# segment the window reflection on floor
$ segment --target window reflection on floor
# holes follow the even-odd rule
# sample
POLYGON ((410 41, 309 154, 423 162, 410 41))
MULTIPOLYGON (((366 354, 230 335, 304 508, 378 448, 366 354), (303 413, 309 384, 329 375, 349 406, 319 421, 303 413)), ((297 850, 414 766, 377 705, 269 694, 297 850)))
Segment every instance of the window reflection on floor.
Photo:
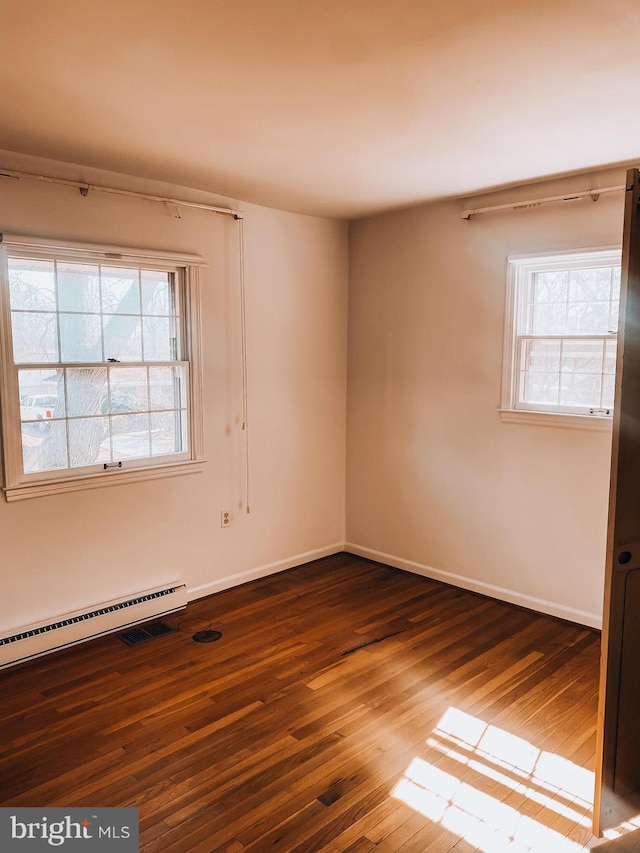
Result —
MULTIPOLYGON (((590 838, 594 784, 593 773, 559 755, 538 748, 527 740, 452 707, 443 716, 427 741, 431 762, 419 757, 414 758, 392 792, 392 796, 485 853, 532 851, 536 853, 582 853, 591 849, 590 838)), ((640 827, 640 818, 604 834, 608 838, 615 838, 640 827)))

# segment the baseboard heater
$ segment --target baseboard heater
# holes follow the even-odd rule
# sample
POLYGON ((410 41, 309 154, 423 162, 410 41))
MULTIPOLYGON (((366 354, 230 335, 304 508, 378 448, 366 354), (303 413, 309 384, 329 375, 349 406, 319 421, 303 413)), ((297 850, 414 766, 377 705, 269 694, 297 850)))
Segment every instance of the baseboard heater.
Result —
POLYGON ((0 669, 28 660, 32 658, 161 616, 184 609, 187 603, 186 585, 179 581, 168 586, 142 591, 131 596, 98 604, 82 611, 77 611, 57 617, 47 623, 38 623, 0 634, 0 669))

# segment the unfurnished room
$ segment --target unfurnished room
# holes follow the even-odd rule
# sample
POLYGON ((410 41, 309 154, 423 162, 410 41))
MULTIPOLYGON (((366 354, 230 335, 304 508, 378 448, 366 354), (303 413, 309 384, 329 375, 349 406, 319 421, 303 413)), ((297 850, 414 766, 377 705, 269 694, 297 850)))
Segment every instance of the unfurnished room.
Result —
POLYGON ((635 0, 302 0, 183 0, 0 0, 0 851, 66 850, 74 853, 640 853, 640 236, 639 6, 635 0))

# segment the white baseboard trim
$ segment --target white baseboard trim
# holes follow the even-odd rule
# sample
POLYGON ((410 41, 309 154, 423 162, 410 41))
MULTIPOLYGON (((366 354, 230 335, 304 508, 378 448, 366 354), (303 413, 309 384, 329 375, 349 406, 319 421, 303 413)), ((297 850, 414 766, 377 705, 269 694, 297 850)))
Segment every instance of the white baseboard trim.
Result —
POLYGON ((344 542, 339 542, 321 548, 298 554, 282 560, 262 565, 258 567, 229 575, 211 582, 190 588, 186 591, 189 602, 235 586, 289 569, 317 559, 345 551, 344 542))
POLYGON ((537 598, 470 578, 438 569, 358 545, 347 541, 344 545, 344 550, 353 554, 433 579, 539 612, 593 628, 602 629, 602 615, 579 610, 542 599, 537 598))

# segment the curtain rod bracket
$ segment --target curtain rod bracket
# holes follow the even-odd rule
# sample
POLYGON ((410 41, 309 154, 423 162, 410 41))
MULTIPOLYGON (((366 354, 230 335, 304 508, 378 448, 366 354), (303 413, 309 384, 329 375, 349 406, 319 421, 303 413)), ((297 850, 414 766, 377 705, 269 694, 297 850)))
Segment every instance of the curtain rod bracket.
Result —
POLYGON ((179 208, 178 204, 172 201, 165 201, 165 206, 167 211, 171 212, 172 207, 173 209, 173 218, 178 219, 182 219, 179 208))

